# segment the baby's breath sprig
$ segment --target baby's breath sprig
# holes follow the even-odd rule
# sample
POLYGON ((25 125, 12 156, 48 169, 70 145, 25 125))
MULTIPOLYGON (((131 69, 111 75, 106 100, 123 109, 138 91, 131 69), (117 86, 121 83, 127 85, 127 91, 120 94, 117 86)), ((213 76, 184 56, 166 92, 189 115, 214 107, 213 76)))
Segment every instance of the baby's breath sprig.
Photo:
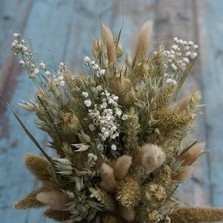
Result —
POLYGON ((33 79, 35 83, 38 83, 38 79, 41 86, 42 83, 43 85, 43 80, 45 83, 47 75, 48 76, 52 74, 51 73, 47 68, 47 66, 44 61, 38 61, 35 56, 31 47, 31 46, 28 41, 22 38, 21 39, 21 34, 17 33, 14 33, 14 40, 11 45, 14 55, 18 57, 19 61, 19 64, 26 69, 28 74, 29 74, 29 77, 33 79))
POLYGON ((170 51, 163 51, 166 56, 166 62, 165 66, 166 70, 164 74, 166 78, 166 83, 172 83, 176 85, 177 83, 176 79, 178 79, 180 74, 195 60, 198 55, 196 51, 198 49, 198 45, 195 44, 191 41, 186 41, 175 37, 174 39, 174 43, 172 46, 170 51))

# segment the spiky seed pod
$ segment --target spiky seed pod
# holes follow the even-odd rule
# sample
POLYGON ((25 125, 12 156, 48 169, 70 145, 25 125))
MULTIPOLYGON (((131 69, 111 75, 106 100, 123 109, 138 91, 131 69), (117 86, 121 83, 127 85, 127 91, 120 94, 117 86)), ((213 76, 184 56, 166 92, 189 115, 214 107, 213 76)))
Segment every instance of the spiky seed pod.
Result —
POLYGON ((181 113, 174 110, 169 109, 165 109, 155 113, 154 118, 158 121, 156 125, 156 128, 159 129, 160 133, 164 135, 170 135, 174 133, 177 130, 181 129, 189 124, 193 119, 192 115, 181 113))
POLYGON ((158 168, 164 163, 166 159, 166 155, 164 151, 159 147, 156 145, 150 144, 146 144, 139 148, 138 153, 136 159, 138 163, 142 165, 145 169, 146 174, 150 174, 151 173, 158 168))
POLYGON ((42 203, 46 205, 49 205, 52 209, 59 210, 65 210, 67 207, 66 203, 67 204, 69 202, 68 198, 63 192, 59 191, 44 191, 46 192, 41 192, 36 195, 36 200, 37 200, 42 203))
POLYGON ((128 207, 122 206, 120 205, 118 209, 120 216, 127 221, 130 222, 134 221, 136 213, 135 214, 135 210, 134 207, 128 207))
POLYGON ((141 192, 139 183, 135 180, 129 176, 126 176, 117 186, 116 195, 116 199, 119 201, 122 206, 129 208, 129 207, 133 207, 137 205, 141 198, 141 192))
POLYGON ((19 209, 34 208, 38 208, 43 206, 46 205, 36 199, 36 195, 41 192, 45 190, 45 188, 41 188, 36 190, 35 190, 29 194, 25 197, 21 199, 14 204, 14 208, 19 209))
POLYGON ((57 189, 58 187, 59 186, 52 183, 49 183, 40 188, 35 190, 22 199, 21 199, 14 204, 14 207, 17 209, 35 208, 41 207, 46 205, 40 202, 36 199, 36 195, 41 192, 57 189))
POLYGON ((157 110, 159 110, 165 107, 170 105, 173 99, 174 94, 176 89, 176 85, 169 83, 171 84, 166 85, 161 91, 158 95, 156 99, 157 110))
POLYGON ((173 180, 177 181, 178 182, 182 183, 188 180, 191 176, 193 168, 192 166, 184 166, 182 171, 179 173, 173 176, 173 180))
POLYGON ((116 179, 121 180, 127 175, 130 167, 132 163, 132 157, 128 155, 123 155, 117 159, 115 163, 113 168, 114 170, 114 172, 116 179))
POLYGON ((115 188, 116 182, 114 172, 112 167, 105 163, 103 163, 100 168, 99 173, 100 171, 100 176, 102 181, 101 182, 101 187, 105 189, 107 191, 113 191, 115 188))
POLYGON ((136 60, 136 61, 141 59, 147 55, 147 52, 150 46, 151 40, 151 36, 153 25, 154 24, 150 21, 146 21, 148 22, 144 23, 140 30, 140 31, 136 40, 134 54, 133 59, 136 60))
POLYGON ((118 76, 113 76, 109 78, 110 82, 110 86, 112 90, 117 96, 121 96, 121 95, 125 94, 131 90, 131 83, 129 79, 125 77, 121 76, 122 77, 118 76))
POLYGON ((149 207, 157 208, 161 206, 166 202, 167 198, 167 194, 163 186, 157 184, 151 183, 145 187, 145 188, 143 192, 143 198, 149 207))
POLYGON ((136 150, 137 152, 138 144, 138 134, 140 130, 140 127, 138 115, 135 109, 133 108, 131 108, 129 112, 128 114, 127 112, 128 118, 125 122, 125 144, 124 146, 127 151, 127 153, 131 155, 135 155, 136 150))
POLYGON ((102 190, 99 188, 90 188, 89 190, 91 193, 90 197, 92 198, 96 198, 97 200, 98 201, 108 210, 112 212, 115 210, 115 202, 112 196, 107 193, 107 192, 102 190))
POLYGON ((116 58, 116 48, 113 35, 110 29, 110 28, 103 24, 102 25, 102 37, 107 49, 107 55, 109 64, 110 63, 114 62, 116 58))
POLYGON ((202 152, 204 152, 205 143, 197 143, 194 145, 189 149, 185 152, 184 152, 177 158, 182 161, 183 161, 182 165, 190 165, 199 157, 202 152))
POLYGON ((75 134, 80 128, 80 124, 79 120, 76 115, 75 115, 71 113, 66 113, 62 114, 59 118, 57 122, 58 127, 59 125, 60 131, 61 133, 65 135, 75 134))
POLYGON ((171 167, 167 165, 164 165, 158 169, 153 173, 155 174, 154 181, 155 183, 163 185, 167 187, 171 184, 172 180, 172 171, 171 167))
POLYGON ((171 222, 174 223, 178 223, 199 222, 208 222, 219 221, 223 221, 223 210, 221 209, 215 208, 211 208, 193 207, 183 207, 175 210, 170 214, 171 222))
POLYGON ((48 181, 51 177, 50 171, 51 169, 51 164, 45 158, 38 156, 37 156, 33 154, 28 154, 30 155, 26 155, 25 160, 26 161, 24 161, 28 169, 40 180, 44 181, 48 181))
POLYGON ((46 217, 54 219, 56 221, 60 222, 65 221, 70 219, 71 213, 68 211, 62 211, 51 209, 47 209, 44 213, 44 214, 46 217))

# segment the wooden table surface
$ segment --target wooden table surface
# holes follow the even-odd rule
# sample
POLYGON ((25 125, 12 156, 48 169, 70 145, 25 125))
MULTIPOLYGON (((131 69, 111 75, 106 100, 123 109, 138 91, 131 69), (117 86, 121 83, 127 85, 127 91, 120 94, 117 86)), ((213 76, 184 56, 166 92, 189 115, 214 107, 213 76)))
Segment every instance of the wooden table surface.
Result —
MULTIPOLYGON (((22 36, 31 38, 33 47, 38 53, 39 57, 55 68, 60 61, 64 61, 73 68, 81 69, 83 57, 91 55, 90 41, 98 35, 101 20, 110 27, 117 34, 124 20, 124 26, 121 39, 127 49, 131 44, 132 36, 144 22, 149 19, 153 20, 155 24, 154 35, 154 43, 163 43, 169 47, 172 38, 176 36, 196 42, 200 47, 200 56, 191 76, 190 81, 196 88, 201 90, 204 104, 203 113, 198 120, 198 136, 200 141, 205 141, 210 152, 201 158, 191 180, 180 189, 181 196, 184 201, 190 204, 223 207, 223 68, 223 1, 219 0, 123 0, 123 4, 118 0, 0 0, 0 91, 13 107, 29 129, 42 144, 46 144, 47 137, 32 124, 33 114, 28 113, 18 106, 18 101, 30 99, 34 93, 34 87, 24 71, 12 55, 10 47, 13 32, 21 32, 22 36)), ((28 152, 38 152, 30 140, 28 139, 2 101, 0 101, 0 223, 16 223, 53 222, 43 218, 40 210, 21 211, 11 208, 14 202, 28 193, 38 184, 23 165, 23 157, 28 152)))

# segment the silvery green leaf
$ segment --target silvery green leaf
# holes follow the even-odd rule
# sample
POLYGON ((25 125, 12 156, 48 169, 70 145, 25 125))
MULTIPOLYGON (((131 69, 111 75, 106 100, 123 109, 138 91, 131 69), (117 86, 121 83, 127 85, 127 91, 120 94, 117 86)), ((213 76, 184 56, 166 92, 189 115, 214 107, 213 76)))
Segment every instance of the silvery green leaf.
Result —
POLYGON ((59 171, 58 173, 62 175, 72 175, 72 171, 68 170, 64 170, 66 171, 59 171))
POLYGON ((65 158, 53 158, 54 161, 61 163, 65 165, 71 165, 71 164, 70 160, 69 160, 65 158))

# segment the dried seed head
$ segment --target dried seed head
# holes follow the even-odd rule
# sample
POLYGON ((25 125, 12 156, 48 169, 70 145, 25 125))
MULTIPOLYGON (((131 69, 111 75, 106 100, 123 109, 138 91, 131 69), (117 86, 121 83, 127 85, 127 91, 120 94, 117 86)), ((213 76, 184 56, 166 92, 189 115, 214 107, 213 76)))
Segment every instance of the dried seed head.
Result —
POLYGON ((146 174, 150 174, 151 173, 158 168, 164 163, 166 159, 166 155, 162 149, 156 145, 150 144, 146 144, 140 148, 139 151, 138 155, 137 160, 139 160, 141 164, 145 169, 146 174))
POLYGON ((125 77, 114 76, 110 78, 110 86, 112 90, 116 95, 121 96, 121 95, 126 93, 130 91, 131 87, 131 83, 130 80, 125 77))
POLYGON ((80 127, 80 123, 79 120, 76 115, 75 115, 71 113, 65 113, 63 114, 59 117, 59 118, 58 122, 57 122, 60 128, 60 131, 64 134, 66 135, 73 134, 78 131, 80 127))
POLYGON ((122 206, 129 208, 129 207, 133 207, 137 205, 141 198, 141 195, 140 186, 138 182, 132 178, 128 176, 127 175, 117 186, 117 194, 116 199, 119 201, 122 206))
POLYGON ((147 204, 155 208, 159 207, 165 203, 167 198, 167 195, 165 190, 162 186, 157 184, 151 183, 146 186, 143 192, 143 198, 147 204))

